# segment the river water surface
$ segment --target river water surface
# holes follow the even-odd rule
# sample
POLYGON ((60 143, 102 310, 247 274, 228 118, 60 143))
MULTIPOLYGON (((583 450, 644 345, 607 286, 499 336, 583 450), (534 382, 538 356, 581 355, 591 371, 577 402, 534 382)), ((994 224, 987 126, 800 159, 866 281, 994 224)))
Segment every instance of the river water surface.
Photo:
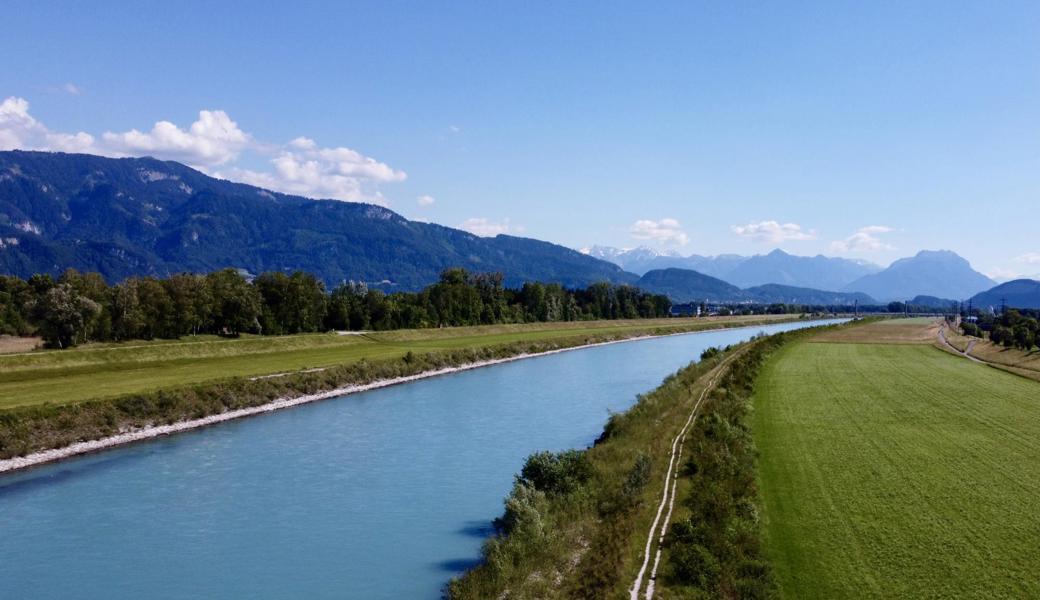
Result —
POLYGON ((503 499, 525 457, 534 451, 586 447, 599 435, 610 411, 621 411, 709 347, 737 343, 760 331, 770 333, 822 323, 799 322, 640 340, 533 358, 310 404, 73 459, 0 478, 0 598, 437 598, 448 580, 475 563, 491 520, 501 514, 503 499))

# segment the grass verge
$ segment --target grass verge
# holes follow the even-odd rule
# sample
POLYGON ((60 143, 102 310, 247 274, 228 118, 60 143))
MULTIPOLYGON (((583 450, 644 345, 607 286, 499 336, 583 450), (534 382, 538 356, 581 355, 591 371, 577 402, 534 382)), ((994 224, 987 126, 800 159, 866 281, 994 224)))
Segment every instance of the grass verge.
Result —
POLYGON ((1040 387, 1035 383, 938 350, 931 345, 795 343, 781 350, 766 365, 756 386, 753 432, 761 454, 759 466, 766 553, 774 567, 781 595, 788 598, 825 598, 962 597, 1015 598, 1040 596, 1040 583, 1034 575, 1040 567, 1040 517, 1034 509, 1040 490, 1040 387))
POLYGON ((92 345, 61 351, 44 351, 0 356, 0 410, 46 403, 63 404, 194 385, 237 377, 251 377, 318 368, 328 368, 357 362, 400 358, 410 352, 414 354, 455 351, 530 342, 569 342, 576 338, 628 337, 704 330, 723 327, 765 324, 799 319, 790 315, 697 319, 661 319, 528 324, 378 332, 359 335, 311 334, 288 336, 245 336, 233 340, 211 336, 175 341, 137 342, 92 345))

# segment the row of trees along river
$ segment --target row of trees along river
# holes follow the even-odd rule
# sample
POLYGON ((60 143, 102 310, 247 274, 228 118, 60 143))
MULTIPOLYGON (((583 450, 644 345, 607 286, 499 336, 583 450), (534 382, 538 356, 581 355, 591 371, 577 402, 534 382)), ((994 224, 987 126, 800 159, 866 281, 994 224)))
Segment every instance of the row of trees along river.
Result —
POLYGON ((250 280, 235 270, 227 269, 205 275, 179 274, 166 278, 136 277, 111 286, 98 274, 68 270, 55 281, 50 275, 35 275, 27 280, 0 275, 0 333, 15 335, 41 335, 49 346, 63 348, 89 341, 168 338, 204 333, 235 335, 240 333, 287 334, 331 330, 379 330, 509 323, 667 317, 671 304, 666 296, 647 293, 635 287, 603 283, 572 291, 555 284, 527 283, 517 290, 505 287, 500 273, 471 274, 462 269, 445 269, 438 282, 420 291, 386 293, 355 282, 344 283, 329 292, 318 278, 311 274, 270 272, 250 280))

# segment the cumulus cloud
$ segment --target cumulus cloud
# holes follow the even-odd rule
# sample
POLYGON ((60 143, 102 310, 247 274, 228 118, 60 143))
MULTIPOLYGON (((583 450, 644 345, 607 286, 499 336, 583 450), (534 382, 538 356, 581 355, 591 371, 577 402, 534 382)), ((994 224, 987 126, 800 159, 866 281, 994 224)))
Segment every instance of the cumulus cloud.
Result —
POLYGON ((198 119, 185 131, 169 121, 157 121, 149 132, 141 132, 135 129, 122 133, 105 132, 102 136, 103 146, 109 151, 124 155, 153 155, 201 166, 218 166, 236 159, 240 153, 250 145, 251 137, 246 133, 223 111, 201 110, 198 119))
POLYGON ((68 82, 63 85, 61 89, 65 92, 71 95, 77 95, 77 96, 81 94, 81 90, 78 86, 70 82, 68 82))
POLYGON ((21 98, 9 97, 0 104, 0 149, 19 149, 93 153, 108 156, 137 156, 146 155, 182 162, 215 176, 302 196, 387 204, 377 184, 403 181, 407 174, 347 147, 322 147, 310 138, 298 137, 283 145, 258 141, 222 110, 201 110, 195 122, 183 129, 170 121, 157 121, 149 131, 105 132, 98 138, 83 132, 73 134, 52 132, 29 114, 29 103, 21 98), (266 156, 269 169, 256 170, 239 167, 235 164, 247 152, 266 156))
POLYGON ((689 241, 689 237, 683 230, 678 220, 671 218, 665 218, 658 220, 645 219, 636 221, 630 226, 629 231, 631 237, 638 240, 651 241, 667 245, 686 245, 689 241))
POLYGON ((861 252, 872 252, 895 249, 892 245, 886 243, 878 236, 894 231, 889 226, 873 225, 860 228, 853 234, 843 240, 838 240, 831 243, 830 248, 832 252, 838 253, 861 252))
POLYGON ((781 243, 787 241, 803 241, 817 239, 815 230, 803 230, 800 225, 793 223, 782 224, 774 220, 769 220, 750 224, 731 227, 732 231, 739 236, 751 239, 756 242, 767 243, 781 243))
POLYGON ((481 237, 493 237, 500 234, 510 233, 512 231, 519 232, 523 229, 511 227, 509 217, 498 222, 482 217, 474 217, 466 220, 459 224, 458 228, 481 237))
POLYGON ((1040 265, 1040 252, 1030 252, 1019 256, 1014 259, 1015 262, 1018 262, 1033 265, 1040 265))
POLYGON ((74 134, 53 132, 29 114, 29 101, 15 97, 7 97, 0 105, 0 150, 26 149, 33 150, 49 150, 67 152, 79 152, 86 151, 93 146, 95 140, 90 134, 79 132, 74 134))
POLYGON ((422 195, 417 197, 417 204, 424 207, 429 206, 435 203, 435 198, 429 195, 422 195))

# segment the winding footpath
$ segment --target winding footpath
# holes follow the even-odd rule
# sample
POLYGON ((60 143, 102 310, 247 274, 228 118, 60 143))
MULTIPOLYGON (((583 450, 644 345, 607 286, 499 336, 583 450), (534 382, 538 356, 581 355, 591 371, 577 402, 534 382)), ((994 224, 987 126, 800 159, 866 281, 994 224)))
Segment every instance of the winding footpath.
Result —
POLYGON ((731 356, 719 364, 716 371, 700 394, 684 425, 674 438, 671 447, 670 458, 661 500, 654 520, 649 530, 642 565, 630 591, 630 600, 638 600, 650 561, 655 538, 657 542, 653 565, 646 583, 646 589, 644 597, 648 600, 653 597, 658 569, 661 557, 661 549, 673 511, 683 446, 690 427, 695 421, 699 409, 707 395, 715 386, 728 364, 735 357, 731 356), (667 505, 667 511, 662 522, 662 514, 667 505))
POLYGON ((965 350, 961 351, 948 341, 945 335, 946 326, 945 325, 939 328, 938 337, 941 343, 957 354, 965 357, 974 362, 978 363, 987 364, 986 361, 981 360, 970 354, 975 344, 975 340, 970 340, 965 350))

